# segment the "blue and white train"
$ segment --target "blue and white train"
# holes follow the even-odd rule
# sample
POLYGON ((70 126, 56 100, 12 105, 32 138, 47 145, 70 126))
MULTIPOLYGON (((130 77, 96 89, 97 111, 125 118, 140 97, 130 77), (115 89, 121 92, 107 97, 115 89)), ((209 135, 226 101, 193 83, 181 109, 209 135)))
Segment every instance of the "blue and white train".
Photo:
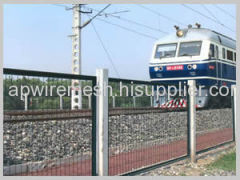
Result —
MULTIPOLYGON (((189 26, 187 29, 181 29, 175 25, 176 33, 167 36, 157 41, 154 46, 151 59, 149 65, 150 81, 165 85, 174 84, 178 85, 180 81, 183 82, 189 80, 196 80, 196 85, 204 85, 208 87, 214 85, 220 86, 225 85, 229 87, 234 84, 236 84, 236 41, 231 38, 206 28, 202 28, 199 24, 196 23, 196 27, 189 26)), ((197 107, 204 107, 208 105, 210 101, 209 90, 207 88, 203 90, 201 97, 197 97, 197 107)), ((166 95, 165 97, 155 97, 155 106, 166 107, 166 103, 173 102, 173 99, 168 99, 166 95)), ((220 97, 216 98, 221 101, 220 97)))

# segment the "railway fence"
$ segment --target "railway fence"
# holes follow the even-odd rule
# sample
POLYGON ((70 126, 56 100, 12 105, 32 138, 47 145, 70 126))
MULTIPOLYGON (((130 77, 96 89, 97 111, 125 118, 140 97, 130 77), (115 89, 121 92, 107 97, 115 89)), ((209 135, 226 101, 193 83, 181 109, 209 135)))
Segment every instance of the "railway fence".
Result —
MULTIPOLYGON (((223 103, 216 106, 210 106, 198 110, 195 105, 195 97, 187 95, 182 97, 187 104, 181 108, 154 108, 153 96, 144 96, 138 97, 135 93, 125 92, 124 96, 119 96, 120 82, 124 86, 129 88, 137 86, 148 87, 148 91, 157 84, 153 82, 122 79, 109 78, 106 70, 98 70, 96 77, 94 76, 72 75, 68 74, 10 69, 4 69, 4 114, 3 127, 4 175, 11 175, 64 176, 69 175, 73 176, 106 175, 132 175, 186 158, 194 158, 198 154, 228 143, 235 141, 235 103, 234 98, 227 99, 229 105, 223 103), (71 96, 62 96, 61 102, 55 91, 51 96, 34 96, 30 93, 25 97, 11 96, 10 90, 13 85, 18 87, 22 85, 43 86, 71 86, 72 80, 80 80, 82 88, 90 85, 93 89, 97 84, 101 90, 99 95, 83 96, 83 109, 71 109, 71 96), (112 96, 109 88, 103 89, 106 84, 111 85, 112 96)), ((44 94, 50 90, 42 90, 44 94)))

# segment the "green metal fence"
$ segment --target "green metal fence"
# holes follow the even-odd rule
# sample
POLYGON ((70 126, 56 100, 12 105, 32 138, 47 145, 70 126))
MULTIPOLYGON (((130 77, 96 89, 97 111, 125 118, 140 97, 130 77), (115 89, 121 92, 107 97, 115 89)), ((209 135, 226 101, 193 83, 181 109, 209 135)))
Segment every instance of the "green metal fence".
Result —
POLYGON ((89 107, 89 99, 83 96, 83 109, 76 110, 71 109, 71 96, 62 96, 62 101, 54 90, 51 97, 49 94, 49 89, 44 89, 42 96, 34 94, 33 92, 28 93, 28 98, 21 97, 20 93, 16 96, 15 92, 11 91, 15 85, 20 92, 22 86, 42 87, 51 86, 63 86, 66 88, 71 85, 71 80, 80 80, 83 88, 87 85, 94 87, 96 84, 96 77, 91 76, 73 75, 68 74, 30 71, 11 69, 4 69, 4 121, 3 125, 4 131, 4 175, 96 175, 96 131, 96 97, 91 95, 91 106, 89 107))
MULTIPOLYGON (((97 175, 97 158, 96 151, 97 147, 96 136, 97 129, 96 128, 97 98, 94 94, 90 96, 82 96, 82 100, 83 104, 82 109, 71 109, 71 96, 65 95, 61 97, 54 91, 51 97, 45 95, 50 90, 43 90, 44 96, 36 96, 30 92, 27 97, 23 96, 11 96, 17 92, 10 91, 12 86, 16 86, 18 90, 23 86, 48 86, 52 85, 57 86, 71 86, 73 80, 77 80, 81 81, 81 87, 90 86, 94 89, 97 84, 97 80, 95 76, 89 76, 33 71, 10 69, 4 69, 4 118, 3 127, 4 175, 72 175, 97 175)), ((120 97, 120 83, 128 87, 145 86, 149 88, 148 93, 150 93, 152 85, 154 87, 160 84, 143 81, 137 81, 133 80, 109 78, 109 84, 112 88, 112 94, 108 94, 109 117, 108 122, 108 159, 109 175, 134 175, 152 169, 189 157, 190 153, 190 145, 189 106, 182 108, 161 108, 155 106, 155 97, 146 95, 138 96, 134 93, 128 92, 124 92, 120 97)), ((198 154, 220 146, 227 143, 235 141, 235 124, 234 117, 233 98, 227 98, 228 103, 216 106, 208 106, 204 108, 198 108, 196 112, 197 134, 197 152, 198 154)), ((188 97, 182 97, 189 103, 188 97)))

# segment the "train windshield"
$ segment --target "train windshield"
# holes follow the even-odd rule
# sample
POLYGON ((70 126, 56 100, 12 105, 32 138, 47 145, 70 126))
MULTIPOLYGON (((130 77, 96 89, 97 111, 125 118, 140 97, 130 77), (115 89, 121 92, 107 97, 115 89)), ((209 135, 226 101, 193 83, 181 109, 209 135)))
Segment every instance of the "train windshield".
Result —
POLYGON ((180 43, 179 56, 196 56, 200 55, 201 46, 202 42, 200 41, 196 41, 198 42, 186 42, 180 43))
POLYGON ((164 58, 171 57, 175 57, 177 45, 176 43, 172 44, 167 44, 157 45, 155 56, 155 58, 164 58))

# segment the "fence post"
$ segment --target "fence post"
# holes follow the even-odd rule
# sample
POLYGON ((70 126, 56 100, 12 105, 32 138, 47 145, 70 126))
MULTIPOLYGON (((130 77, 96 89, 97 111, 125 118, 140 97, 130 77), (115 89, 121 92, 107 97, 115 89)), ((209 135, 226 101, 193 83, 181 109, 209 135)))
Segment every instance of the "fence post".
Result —
POLYGON ((107 176, 108 174, 108 88, 107 90, 108 82, 108 70, 106 69, 97 69, 96 75, 97 77, 97 84, 99 88, 99 90, 97 98, 97 122, 96 127, 97 137, 97 141, 96 146, 97 144, 96 153, 96 165, 97 175, 102 176, 107 176))
POLYGON ((93 98, 90 96, 88 96, 88 108, 91 109, 92 105, 91 103, 93 101, 91 99, 93 98))
POLYGON ((233 141, 235 141, 236 134, 235 130, 236 120, 236 106, 237 92, 236 85, 233 85, 232 88, 232 93, 233 91, 232 97, 231 101, 232 99, 232 111, 233 123, 232 121, 233 125, 233 141))
POLYGON ((97 174, 97 169, 96 171, 97 166, 96 163, 97 165, 96 158, 97 160, 96 154, 96 150, 97 144, 96 146, 97 140, 96 124, 97 119, 96 117, 97 112, 96 95, 96 90, 93 88, 95 88, 97 84, 96 82, 96 78, 92 80, 92 94, 91 103, 92 107, 91 105, 92 115, 92 176, 96 176, 97 174))
POLYGON ((24 108, 26 112, 28 109, 28 94, 25 94, 24 97, 24 108))
POLYGON ((150 96, 150 106, 153 107, 153 96, 150 96))
POLYGON ((115 96, 112 96, 112 107, 115 108, 116 107, 115 100, 115 96))
POLYGON ((60 100, 60 110, 64 109, 63 108, 63 96, 59 96, 60 100))
POLYGON ((191 128, 189 130, 188 136, 190 136, 189 139, 190 143, 189 141, 190 148, 189 146, 191 162, 194 163, 196 162, 196 101, 195 96, 196 84, 195 80, 188 80, 188 87, 189 85, 188 92, 188 97, 189 95, 188 101, 189 99, 188 108, 188 109, 189 126, 187 127, 191 128))
POLYGON ((133 107, 136 107, 136 96, 133 96, 133 107))

